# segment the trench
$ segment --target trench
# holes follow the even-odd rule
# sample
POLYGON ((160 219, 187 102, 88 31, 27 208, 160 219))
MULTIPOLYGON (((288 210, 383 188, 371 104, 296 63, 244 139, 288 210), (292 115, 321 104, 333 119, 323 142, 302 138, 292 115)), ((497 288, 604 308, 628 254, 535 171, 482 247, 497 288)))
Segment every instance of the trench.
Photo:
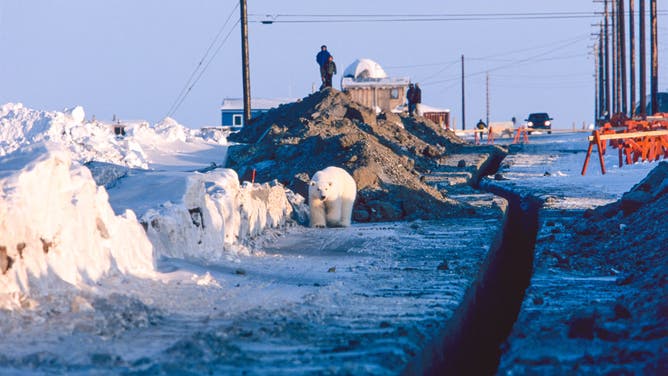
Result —
POLYGON ((482 189, 505 198, 508 202, 502 227, 491 246, 475 281, 468 289, 462 303, 440 332, 433 339, 413 360, 403 372, 408 375, 485 375, 494 374, 498 367, 502 345, 508 336, 518 316, 526 289, 529 285, 532 273, 535 241, 538 228, 538 214, 543 202, 531 196, 523 196, 487 181, 482 180, 478 185, 482 189))

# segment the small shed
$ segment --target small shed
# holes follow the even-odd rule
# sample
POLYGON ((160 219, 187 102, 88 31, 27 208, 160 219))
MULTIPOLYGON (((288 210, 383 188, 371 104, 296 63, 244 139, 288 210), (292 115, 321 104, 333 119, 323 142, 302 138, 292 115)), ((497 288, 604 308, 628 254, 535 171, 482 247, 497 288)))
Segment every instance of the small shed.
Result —
POLYGON ((430 120, 439 125, 443 128, 450 129, 450 109, 443 109, 430 106, 423 104, 419 104, 418 109, 418 113, 422 116, 430 120))
MULTIPOLYGON (((225 127, 239 128, 244 126, 243 98, 224 98, 221 107, 221 125, 225 127)), ((274 98, 270 99, 266 98, 251 98, 251 118, 254 118, 266 112, 283 104, 289 103, 298 101, 297 99, 289 98, 274 98)))
POLYGON ((345 69, 341 83, 341 88, 343 92, 348 92, 353 100, 363 105, 380 111, 381 110, 390 112, 405 103, 405 96, 410 81, 408 77, 388 77, 382 67, 377 63, 370 59, 363 58, 358 59, 345 69))

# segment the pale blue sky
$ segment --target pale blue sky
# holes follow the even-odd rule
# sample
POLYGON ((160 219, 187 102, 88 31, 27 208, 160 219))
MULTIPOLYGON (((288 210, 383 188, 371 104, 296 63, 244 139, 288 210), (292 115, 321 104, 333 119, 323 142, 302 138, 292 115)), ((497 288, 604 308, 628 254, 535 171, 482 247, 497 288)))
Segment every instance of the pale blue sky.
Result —
MULTIPOLYGON (((461 123, 460 56, 466 55, 467 128, 486 115, 485 72, 490 71, 490 117, 492 121, 524 119, 529 112, 546 111, 555 117, 555 127, 568 128, 573 123, 591 122, 594 108, 594 60, 588 53, 593 45, 594 18, 553 19, 469 21, 344 23, 276 23, 269 25, 253 22, 249 24, 252 92, 254 97, 304 97, 319 80, 315 56, 321 44, 327 44, 339 68, 336 87, 344 68, 357 58, 366 57, 378 61, 390 75, 409 76, 423 87, 423 102, 433 106, 450 108, 459 128, 461 123)), ((0 103, 19 102, 36 109, 57 110, 78 105, 84 106, 88 117, 95 114, 98 119, 110 119, 115 114, 122 119, 145 119, 155 123, 167 114, 227 17, 237 4, 237 0, 106 0, 0 0, 0 103)), ((561 12, 591 12, 602 7, 586 0, 446 1, 438 0, 412 1, 377 1, 247 0, 251 20, 258 21, 268 14, 352 15, 359 14, 429 14, 561 12)), ((219 124, 219 107, 223 97, 241 97, 240 31, 237 25, 173 117, 183 124, 192 127, 219 124)), ((668 34, 659 17, 659 42, 661 47, 668 34)), ((225 36, 238 18, 238 8, 220 37, 225 36)), ((660 90, 666 90, 665 79, 660 79, 660 90)))

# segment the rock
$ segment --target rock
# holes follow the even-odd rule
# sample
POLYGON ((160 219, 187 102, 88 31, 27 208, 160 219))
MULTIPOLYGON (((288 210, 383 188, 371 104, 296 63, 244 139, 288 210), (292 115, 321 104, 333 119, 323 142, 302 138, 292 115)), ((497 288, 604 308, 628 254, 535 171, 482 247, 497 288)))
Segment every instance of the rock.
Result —
POLYGON ((616 320, 623 319, 623 320, 631 318, 631 314, 629 310, 623 305, 620 303, 616 303, 614 307, 614 311, 615 315, 614 317, 616 320))
POLYGON ((7 248, 4 246, 0 246, 0 272, 5 275, 7 271, 11 268, 13 263, 13 259, 7 254, 7 248))
POLYGON ((629 336, 628 330, 627 330, 624 324, 606 322, 596 325, 595 332, 597 337, 605 341, 619 341, 623 339, 627 339, 629 336))
POLYGON ((642 191, 632 191, 623 195, 621 202, 621 208, 625 215, 631 214, 637 210, 644 205, 650 202, 654 198, 650 193, 642 191))
POLYGON ((584 311, 582 312, 578 312, 572 315, 568 323, 569 330, 568 331, 568 338, 575 338, 594 339, 594 331, 597 317, 597 313, 594 311, 584 311))

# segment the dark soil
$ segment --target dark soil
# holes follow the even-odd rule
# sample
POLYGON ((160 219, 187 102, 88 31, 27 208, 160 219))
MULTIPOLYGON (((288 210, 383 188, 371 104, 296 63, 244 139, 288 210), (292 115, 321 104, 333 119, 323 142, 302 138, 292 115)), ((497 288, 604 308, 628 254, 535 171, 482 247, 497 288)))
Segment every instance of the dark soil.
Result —
MULTIPOLYGON (((427 174, 446 163, 449 154, 466 152, 470 147, 451 132, 422 117, 413 118, 392 113, 376 113, 372 110, 356 103, 347 94, 329 88, 310 95, 297 102, 283 105, 254 120, 239 132, 230 136, 229 141, 241 143, 228 149, 228 167, 235 169, 243 180, 251 180, 255 170, 255 181, 263 182, 275 179, 297 193, 307 198, 309 178, 316 172, 328 166, 338 166, 350 172, 357 184, 358 194, 353 213, 353 220, 359 222, 446 218, 452 216, 476 214, 476 209, 469 205, 449 198, 445 189, 436 187, 425 182, 427 174)), ((474 149, 496 159, 506 154, 500 147, 474 149)))
POLYGON ((524 303, 523 310, 508 341, 498 374, 567 374, 668 375, 668 232, 665 227, 668 216, 668 162, 662 162, 617 202, 578 214, 562 227, 552 220, 545 222, 552 234, 539 239, 536 249, 535 276, 524 303), (595 279, 608 276, 608 281, 595 279))

